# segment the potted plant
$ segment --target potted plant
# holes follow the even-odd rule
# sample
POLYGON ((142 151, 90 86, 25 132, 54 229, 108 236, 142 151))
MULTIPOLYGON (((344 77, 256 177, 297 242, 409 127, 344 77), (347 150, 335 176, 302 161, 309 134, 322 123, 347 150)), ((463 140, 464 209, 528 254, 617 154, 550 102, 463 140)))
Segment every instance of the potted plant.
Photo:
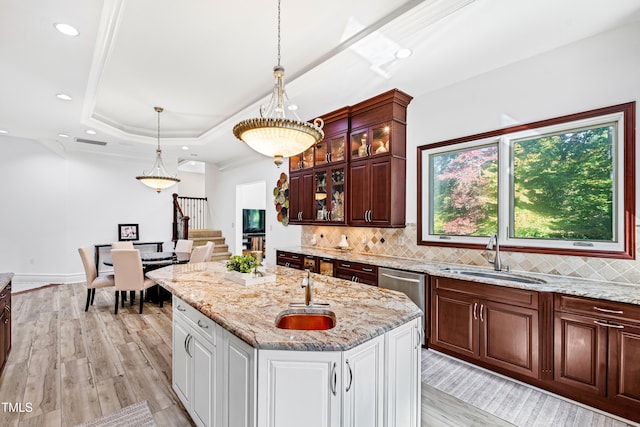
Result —
POLYGON ((266 275, 262 272, 258 270, 259 264, 256 259, 256 258, 251 255, 235 255, 230 257, 230 258, 226 265, 228 272, 225 274, 225 278, 244 285, 249 285, 261 283, 275 282, 275 275, 266 275))

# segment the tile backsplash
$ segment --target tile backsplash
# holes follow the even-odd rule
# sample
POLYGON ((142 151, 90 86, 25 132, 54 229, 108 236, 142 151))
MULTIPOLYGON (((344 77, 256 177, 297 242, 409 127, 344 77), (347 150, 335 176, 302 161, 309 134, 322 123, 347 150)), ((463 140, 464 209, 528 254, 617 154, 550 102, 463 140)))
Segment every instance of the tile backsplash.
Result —
MULTIPOLYGON (((405 229, 314 226, 302 226, 301 246, 312 246, 312 240, 315 235, 316 248, 333 248, 337 247, 342 235, 346 235, 349 245, 355 252, 372 255, 380 255, 421 260, 483 266, 490 266, 483 256, 483 250, 426 246, 417 246, 417 224, 407 224, 405 229)), ((508 265, 514 270, 553 274, 599 280, 635 284, 640 285, 640 260, 622 260, 588 257, 567 256, 501 251, 503 265, 508 265)))

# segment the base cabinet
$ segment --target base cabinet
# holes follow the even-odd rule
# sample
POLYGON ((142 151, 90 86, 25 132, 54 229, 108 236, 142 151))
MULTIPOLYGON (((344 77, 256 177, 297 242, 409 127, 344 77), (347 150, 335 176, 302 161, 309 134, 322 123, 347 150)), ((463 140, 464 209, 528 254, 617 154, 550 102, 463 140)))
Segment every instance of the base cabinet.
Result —
POLYGON ((539 344, 540 340, 537 304, 538 297, 536 292, 495 286, 444 278, 432 277, 432 297, 430 347, 461 356, 470 361, 477 361, 509 373, 516 373, 527 377, 540 378, 539 360, 539 344))
POLYGON ((174 296, 173 301, 173 388, 196 425, 201 426, 240 427, 420 427, 420 354, 421 346, 420 317, 346 351, 307 351, 257 350, 210 320, 174 296))

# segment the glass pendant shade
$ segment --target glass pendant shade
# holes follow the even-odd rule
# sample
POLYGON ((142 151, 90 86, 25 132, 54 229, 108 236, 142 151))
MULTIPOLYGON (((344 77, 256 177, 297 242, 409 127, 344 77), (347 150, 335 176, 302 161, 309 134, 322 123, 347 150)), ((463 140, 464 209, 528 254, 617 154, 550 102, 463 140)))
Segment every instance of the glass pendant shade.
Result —
POLYGON ((293 109, 288 107, 288 101, 284 85, 284 68, 280 64, 280 1, 278 1, 278 62, 274 69, 275 82, 269 103, 260 107, 260 117, 241 121, 233 127, 233 132, 236 137, 246 143, 251 148, 259 153, 274 158, 274 162, 278 167, 283 163, 283 159, 302 152, 322 140, 325 136, 322 128, 324 124, 322 120, 318 118, 312 123, 301 121, 293 109), (288 109, 294 112, 295 119, 286 118, 285 113, 288 109))
POLYGON ((156 150, 156 157, 155 162, 152 168, 149 172, 143 172, 143 175, 138 176, 135 178, 148 187, 154 188, 158 194, 164 189, 165 189, 170 187, 181 181, 175 176, 170 176, 164 166, 161 155, 160 142, 160 114, 164 109, 160 107, 153 107, 158 114, 158 146, 156 150))

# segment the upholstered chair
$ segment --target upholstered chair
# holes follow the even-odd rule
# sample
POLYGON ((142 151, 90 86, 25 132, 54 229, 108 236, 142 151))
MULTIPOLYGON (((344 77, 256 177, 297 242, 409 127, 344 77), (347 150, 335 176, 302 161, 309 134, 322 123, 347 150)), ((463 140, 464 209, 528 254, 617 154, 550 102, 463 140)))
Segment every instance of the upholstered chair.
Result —
MULTIPOLYGON (((144 291, 157 284, 152 280, 145 278, 140 253, 138 249, 113 249, 111 252, 114 270, 115 282, 116 289, 115 296, 115 308, 114 312, 116 315, 118 311, 119 293, 127 291, 140 291, 140 314, 142 314, 144 297, 144 291)), ((133 304, 133 294, 130 302, 133 304)), ((121 305, 124 306, 124 298, 121 305)))
POLYGON ((187 253, 191 253, 193 245, 193 240, 178 239, 175 246, 174 252, 187 253))
POLYGON ((82 247, 78 249, 83 265, 85 271, 87 288, 87 298, 85 307, 85 311, 88 311, 89 305, 93 305, 96 288, 115 286, 114 275, 98 275, 97 267, 91 249, 82 247))
POLYGON ((214 248, 215 245, 214 242, 208 241, 205 246, 208 248, 207 251, 207 253, 205 257, 205 261, 209 261, 211 258, 214 248))
POLYGON ((133 242, 129 241, 121 241, 119 242, 113 242, 112 245, 112 249, 134 249, 133 242))
POLYGON ((209 251, 209 247, 205 245, 203 246, 196 246, 193 250, 190 257, 189 263, 196 263, 203 262, 207 261, 207 254, 209 251))

